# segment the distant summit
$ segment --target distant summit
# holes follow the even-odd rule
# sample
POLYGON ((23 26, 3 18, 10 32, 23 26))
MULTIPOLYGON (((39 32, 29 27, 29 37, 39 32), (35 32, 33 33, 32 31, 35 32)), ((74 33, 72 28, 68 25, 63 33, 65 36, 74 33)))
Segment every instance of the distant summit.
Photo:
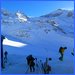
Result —
POLYGON ((70 16, 68 17, 73 17, 74 15, 74 14, 73 10, 62 9, 58 9, 48 14, 47 14, 40 17, 57 17, 63 15, 70 16))
POLYGON ((19 11, 15 14, 17 15, 17 19, 21 22, 26 22, 28 18, 28 17, 19 11))
MULTIPOLYGON (((33 29, 36 30, 41 29, 45 29, 46 32, 50 32, 48 31, 52 30, 62 35, 63 33, 63 35, 67 35, 71 37, 75 36, 73 35, 74 33, 74 11, 72 10, 58 9, 48 14, 40 16, 41 17, 30 17, 32 18, 29 17, 21 11, 19 10, 14 12, 14 13, 6 10, 7 9, 1 9, 1 17, 2 15, 1 23, 3 27, 4 25, 5 28, 5 29, 11 25, 12 26, 13 26, 12 30, 14 31, 14 30, 16 26, 16 29, 20 28, 20 26, 24 26, 24 27, 29 29, 29 30, 33 29), (6 24, 8 26, 6 27, 5 26, 6 24)), ((21 30, 23 35, 26 34, 28 36, 25 32, 21 30)), ((10 34, 11 29, 9 32, 10 34)))

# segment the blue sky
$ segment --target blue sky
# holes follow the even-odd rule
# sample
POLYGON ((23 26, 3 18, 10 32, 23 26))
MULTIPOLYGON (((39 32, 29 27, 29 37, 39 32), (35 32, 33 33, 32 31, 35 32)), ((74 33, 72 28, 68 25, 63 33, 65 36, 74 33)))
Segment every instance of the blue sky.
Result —
POLYGON ((25 13, 26 15, 34 17, 40 16, 45 14, 50 13, 50 12, 60 8, 69 9, 74 9, 74 2, 72 1, 2 1, 1 6, 2 8, 6 9, 11 12, 15 12, 19 10, 25 13))

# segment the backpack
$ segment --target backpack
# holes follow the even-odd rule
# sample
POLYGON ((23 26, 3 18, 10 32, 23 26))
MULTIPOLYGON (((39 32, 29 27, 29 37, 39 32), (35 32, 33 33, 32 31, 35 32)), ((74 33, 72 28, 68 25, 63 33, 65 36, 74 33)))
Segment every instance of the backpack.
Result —
POLYGON ((59 53, 63 52, 61 50, 64 48, 60 47, 59 52, 59 53))

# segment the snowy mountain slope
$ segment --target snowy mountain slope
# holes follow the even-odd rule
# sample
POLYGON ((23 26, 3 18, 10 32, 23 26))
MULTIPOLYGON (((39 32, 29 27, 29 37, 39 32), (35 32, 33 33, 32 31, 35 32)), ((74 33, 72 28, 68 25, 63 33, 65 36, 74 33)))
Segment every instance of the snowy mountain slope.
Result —
MULTIPOLYGON (((5 70, 2 71, 2 73, 14 73, 12 74, 16 73, 16 74, 20 73, 25 74, 23 73, 30 74, 30 72, 29 71, 25 72, 27 70, 25 66, 28 66, 26 65, 26 61, 25 59, 27 55, 32 54, 33 56, 38 58, 38 61, 42 60, 42 62, 44 62, 46 57, 51 57, 52 59, 53 60, 48 63, 51 65, 52 69, 51 73, 54 74, 63 74, 67 73, 65 74, 70 74, 74 73, 74 58, 71 54, 72 50, 73 52, 74 44, 74 25, 73 20, 74 18, 70 15, 72 15, 71 12, 68 18, 67 15, 70 11, 66 10, 59 10, 52 12, 49 16, 45 16, 45 15, 40 17, 34 18, 27 18, 29 19, 25 22, 19 22, 19 21, 15 19, 14 19, 13 23, 2 23, 1 30, 2 33, 8 40, 22 43, 27 44, 26 46, 19 47, 19 48, 15 46, 14 47, 9 45, 8 43, 8 45, 4 45, 4 51, 7 50, 9 54, 9 60, 5 69, 5 70), (64 60, 63 62, 59 61, 60 53, 59 55, 59 50, 60 46, 67 47, 67 49, 64 54, 64 60), (67 65, 68 61, 70 65, 67 65), (59 69, 57 69, 57 67, 60 68, 60 72, 59 69), (12 64, 10 67, 9 64, 12 64), (21 61, 23 62, 18 62, 21 61), (14 21, 16 20, 16 22, 14 21), (15 56, 15 60, 14 58, 15 56), (57 14, 58 13, 60 14, 57 14), (14 64, 16 65, 13 65, 14 64)), ((36 72, 32 73, 33 74, 40 73, 41 75, 41 71, 36 72)), ((4 19, 4 16, 1 17, 3 17, 2 20, 4 19)), ((12 19, 13 21, 13 16, 12 19)), ((40 62, 39 65, 40 67, 40 62)))
POLYGON ((69 33, 72 37, 74 33, 74 19, 73 21, 74 17, 74 11, 72 10, 65 10, 59 9, 49 14, 42 16, 40 16, 47 19, 47 22, 52 22, 50 21, 51 19, 53 23, 54 21, 55 26, 56 24, 58 29, 60 28, 62 32, 63 31, 66 35, 67 33, 69 36, 69 33), (49 21, 49 19, 50 19, 50 20, 49 21))
MULTIPOLYGON (((69 37, 61 36, 61 35, 57 34, 55 32, 51 31, 51 33, 45 37, 42 37, 47 34, 41 34, 40 32, 39 35, 37 37, 30 40, 27 40, 29 43, 26 43, 26 44, 29 44, 26 46, 28 49, 26 49, 24 48, 25 50, 24 51, 27 50, 28 51, 29 50, 30 52, 29 53, 31 53, 31 50, 33 50, 33 52, 36 55, 37 52, 36 52, 37 51, 41 53, 41 56, 43 56, 43 54, 44 54, 44 56, 46 56, 46 54, 44 54, 45 53, 44 51, 42 52, 42 50, 41 49, 45 50, 45 49, 48 50, 48 49, 53 52, 54 50, 56 51, 57 50, 58 51, 58 49, 60 46, 67 46, 69 50, 70 49, 70 52, 69 53, 71 52, 71 51, 74 48, 74 39, 69 37), (53 46, 55 46, 56 47, 56 50, 54 48, 53 46), (29 47, 32 47, 36 49, 33 49, 29 47), (27 46, 29 46, 28 48, 27 46), (52 38, 54 38, 52 39, 52 38), (41 35, 42 35, 42 36, 41 35), (40 36, 41 36, 41 37, 40 36), (35 51, 35 52, 34 52, 35 51)), ((11 38, 11 36, 6 36, 8 39, 13 40, 13 37, 11 38), (10 38, 11 38, 11 39, 10 38)), ((50 53, 48 52, 49 54, 47 54, 47 56, 50 55, 50 53)), ((37 35, 37 33, 35 33, 35 37, 37 35)), ((25 42, 22 39, 23 43, 25 42)), ((20 52, 22 53, 25 54, 24 52, 20 52)), ((18 42, 20 41, 18 40, 18 42)), ((14 49, 13 50, 15 51, 14 49)), ((28 53, 25 53, 28 54, 28 53)), ((59 53, 57 52, 57 53, 59 53)), ((51 55, 53 55, 51 54, 51 55)), ((14 38, 15 39, 15 38, 14 38)), ((19 39, 19 38, 18 38, 19 39)), ((16 41, 16 40, 15 40, 16 41)), ((11 48, 11 47, 10 47, 11 48)), ((40 56, 40 55, 39 55, 40 56)))
MULTIPOLYGON (((59 16, 54 18, 55 19, 50 19, 49 21, 49 18, 37 17, 39 18, 30 19, 30 21, 29 19, 30 23, 26 22, 28 23, 19 23, 19 22, 11 24, 5 24, 7 23, 3 24, 2 25, 1 30, 2 34, 6 35, 5 36, 9 35, 16 38, 20 39, 20 40, 25 42, 28 43, 32 44, 32 43, 36 44, 37 43, 41 43, 41 41, 40 40, 48 42, 49 40, 50 42, 50 38, 52 40, 53 43, 54 38, 55 39, 57 39, 55 41, 60 39, 60 42, 62 40, 61 37, 71 38, 70 37, 74 40, 73 36, 74 36, 73 32, 74 33, 73 29, 74 31, 73 18, 68 18, 63 14, 59 16), (60 36, 60 38, 56 37, 57 35, 60 36), (72 25, 72 27, 69 26, 72 25), (63 20, 60 19, 65 19, 63 20), (51 38, 53 38, 53 40, 52 39, 51 38), (56 24, 58 25, 55 25, 56 24), (69 33, 70 32, 72 33, 69 33)), ((65 13, 63 9, 62 11, 60 10, 62 12, 63 11, 63 13, 67 14, 68 12, 66 9, 65 13)), ((59 13, 58 9, 56 12, 53 13, 59 13)))
MULTIPOLYGON (((53 60, 48 63, 51 65, 52 69, 51 74, 57 74, 55 73, 62 74, 66 74, 64 73, 69 74, 70 74, 74 73, 73 68, 74 70, 74 58, 71 54, 73 47, 74 49, 74 44, 73 44, 74 42, 72 38, 64 37, 65 36, 61 37, 62 36, 55 33, 56 32, 51 32, 51 38, 49 39, 45 39, 50 36, 48 36, 44 39, 42 39, 42 37, 38 40, 36 41, 39 41, 35 44, 33 44, 34 41, 32 43, 32 44, 28 44, 27 46, 19 47, 20 48, 11 46, 4 45, 4 52, 5 50, 8 51, 9 55, 8 57, 9 61, 8 59, 8 64, 5 65, 7 65, 6 68, 1 72, 3 73, 7 73, 5 74, 9 73, 16 74, 22 73, 23 74, 27 73, 25 74, 29 73, 27 74, 31 73, 27 71, 26 73, 27 68, 26 65, 27 67, 26 61, 25 59, 27 55, 32 54, 33 56, 38 58, 38 61, 42 60, 42 62, 44 62, 46 57, 51 57, 52 59, 53 60), (67 50, 65 52, 64 57, 64 61, 62 62, 58 60, 60 59, 57 59, 61 56, 60 55, 58 51, 60 46, 67 46, 67 50), (67 65, 68 61, 70 65, 67 65), (58 67, 60 68, 60 72, 59 69, 56 68, 58 67), (55 37, 54 39, 50 39, 54 37, 55 37), (20 62, 21 61, 23 62, 20 62), (14 70, 16 71, 13 71, 14 70)), ((5 36, 9 38, 7 39, 13 40, 17 40, 15 39, 10 37, 12 36, 5 36)), ((37 71, 33 73, 37 74, 36 73, 38 74, 39 72, 41 75, 41 71, 37 71)), ((38 63, 41 69, 41 65, 40 65, 41 63, 40 62, 38 63)), ((18 38, 17 41, 19 41, 18 38)), ((38 69, 37 66, 36 69, 38 69)))
POLYGON ((6 38, 5 39, 3 42, 4 45, 14 46, 17 47, 21 47, 26 45, 28 44, 24 44, 22 43, 9 40, 6 38))
POLYGON ((65 16, 74 18, 74 11, 72 10, 60 9, 58 9, 46 15, 41 16, 39 17, 44 17, 49 18, 56 17, 65 16))
POLYGON ((22 34, 20 33, 24 33, 24 35, 26 33, 28 35, 26 32, 24 32, 24 29, 30 31, 31 32, 33 30, 44 29, 42 28, 46 29, 46 33, 47 32, 51 30, 53 30, 57 33, 65 36, 74 37, 73 33, 74 35, 74 23, 73 19, 75 18, 73 18, 74 14, 73 11, 69 10, 65 10, 59 9, 51 13, 50 14, 35 18, 28 18, 28 17, 23 15, 19 10, 16 14, 16 15, 9 17, 11 16, 6 17, 6 20, 4 17, 6 16, 2 16, 2 32, 10 35, 13 35, 14 31, 18 33, 16 33, 17 36, 19 32, 21 36, 22 34), (20 28, 21 31, 19 31, 20 28), (57 16, 52 16, 55 15, 57 16), (68 15, 69 13, 69 17, 68 15), (22 30, 23 32, 21 32, 22 30), (58 15, 59 14, 61 15, 58 15))
MULTIPOLYGON (((41 69, 41 63, 40 62, 38 63, 39 67, 37 67, 37 66, 35 67, 35 72, 30 72, 25 59, 25 56, 20 56, 20 55, 18 56, 18 55, 9 55, 9 61, 8 64, 6 64, 6 69, 5 69, 2 71, 2 74, 43 74, 42 69, 41 69), (14 57, 15 59, 13 59, 14 57), (16 61, 14 62, 14 61, 16 61), (20 62, 20 61, 22 61, 20 62), (16 57, 16 58, 15 57, 16 57), (17 60, 16 59, 17 59, 17 60), (12 62, 11 62, 12 61, 12 62)), ((66 65, 68 63, 65 61, 64 62, 61 62, 59 60, 54 62, 53 61, 50 61, 49 63, 52 66, 52 71, 50 72, 50 74, 73 74, 74 72, 73 72, 73 67, 74 65, 71 64, 75 64, 70 61, 70 65, 66 65), (58 68, 60 68, 60 72, 58 68), (57 67, 59 67, 57 68, 57 67), (56 63, 56 64, 55 63, 56 63), (61 68, 60 67, 61 67, 61 68), (68 69, 68 70, 67 70, 68 69)), ((38 59, 38 61, 41 59, 38 59)), ((43 59, 42 59, 43 60, 43 59)), ((69 61, 68 61, 69 62, 69 61)))

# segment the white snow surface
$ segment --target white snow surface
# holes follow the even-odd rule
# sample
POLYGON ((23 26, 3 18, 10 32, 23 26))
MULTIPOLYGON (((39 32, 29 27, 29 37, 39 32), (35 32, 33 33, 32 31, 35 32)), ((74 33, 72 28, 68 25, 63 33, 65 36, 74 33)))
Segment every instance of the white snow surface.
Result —
POLYGON ((16 47, 20 47, 28 45, 26 44, 14 41, 8 40, 6 37, 3 42, 3 45, 13 46, 16 47))
MULTIPOLYGON (((52 59, 52 61, 49 61, 49 64, 52 68, 52 72, 51 70, 50 74, 73 74, 74 72, 74 58, 71 54, 72 51, 74 47, 74 39, 69 37, 65 37, 55 33, 55 32, 52 31, 49 36, 46 37, 44 38, 46 39, 41 39, 44 37, 40 36, 42 37, 38 39, 40 40, 33 39, 37 41, 30 41, 30 45, 28 42, 27 45, 28 46, 24 46, 17 48, 19 47, 15 47, 8 45, 10 46, 4 45, 4 51, 8 51, 9 55, 8 56, 8 63, 6 64, 6 68, 3 70, 2 71, 3 74, 9 74, 7 73, 12 74, 41 74, 43 73, 41 67, 41 63, 40 61, 41 59, 44 64, 45 60, 45 59, 51 57, 52 59), (36 70, 35 72, 30 72, 26 62, 27 62, 26 60, 26 56, 30 55, 31 54, 38 59, 38 62, 39 68, 35 66, 36 70), (61 46, 67 46, 67 49, 64 54, 64 59, 63 61, 59 61, 60 54, 59 53, 59 47, 61 46), (69 65, 68 63, 69 61, 69 65), (49 40, 48 38, 49 37, 49 40)), ((12 36, 7 36, 7 38, 11 39, 9 40, 14 40, 19 41, 18 39, 10 38, 12 36)), ((37 63, 36 60, 35 63, 37 63)))

